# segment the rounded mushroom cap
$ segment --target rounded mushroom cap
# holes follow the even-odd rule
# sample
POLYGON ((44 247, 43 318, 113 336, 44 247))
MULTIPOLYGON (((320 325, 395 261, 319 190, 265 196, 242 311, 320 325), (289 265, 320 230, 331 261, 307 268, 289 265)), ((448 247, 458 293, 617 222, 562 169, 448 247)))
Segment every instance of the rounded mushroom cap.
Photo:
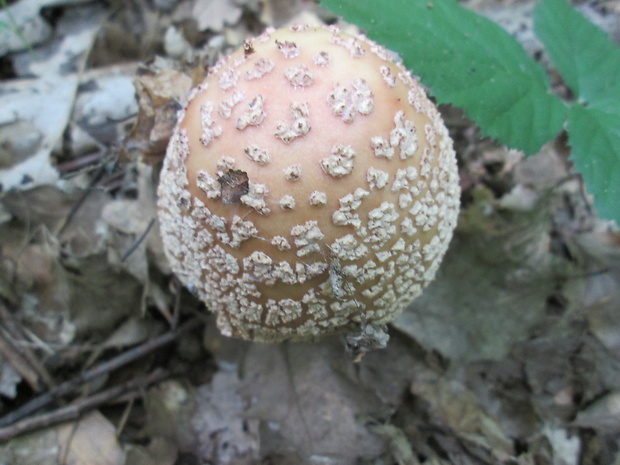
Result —
POLYGON ((441 117, 416 80, 384 49, 363 36, 350 36, 333 27, 296 26, 288 29, 268 30, 216 64, 205 81, 193 91, 171 139, 161 175, 158 208, 164 246, 174 273, 218 315, 218 327, 226 335, 267 342, 309 338, 362 324, 383 324, 395 318, 432 280, 449 243, 457 220, 460 190, 454 150, 441 117))

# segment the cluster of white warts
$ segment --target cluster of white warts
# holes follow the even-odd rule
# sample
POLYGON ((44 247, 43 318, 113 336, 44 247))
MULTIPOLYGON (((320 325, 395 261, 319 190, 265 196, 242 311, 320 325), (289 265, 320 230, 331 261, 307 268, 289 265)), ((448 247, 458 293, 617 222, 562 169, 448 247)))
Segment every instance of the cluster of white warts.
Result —
MULTIPOLYGON (((429 118, 422 135, 417 134, 415 125, 400 110, 394 117, 394 126, 386 139, 378 135, 370 138, 369 144, 376 157, 390 160, 395 156, 403 160, 414 156, 420 145, 426 145, 419 168, 411 166, 397 170, 395 174, 371 167, 366 172, 367 185, 339 199, 339 208, 331 214, 333 225, 351 231, 328 244, 316 220, 292 226, 289 237, 263 237, 252 221, 236 216, 230 220, 213 214, 204 203, 190 194, 185 162, 190 153, 186 131, 176 128, 160 180, 160 218, 163 238, 175 273, 218 313, 218 325, 224 333, 265 341, 311 336, 360 320, 362 312, 366 322, 382 323, 389 320, 412 300, 433 277, 450 240, 458 211, 458 176, 448 136, 437 111, 411 76, 403 67, 396 77, 386 65, 378 70, 387 88, 395 87, 398 79, 409 88, 409 105, 429 118), (289 285, 300 284, 324 276, 322 283, 306 292, 301 300, 269 299, 264 305, 254 301, 261 298, 260 286, 272 286, 280 282, 289 285), (275 261, 265 252, 254 251, 239 262, 226 248, 236 249, 252 237, 266 240, 281 251, 292 250, 297 258, 294 263, 275 261), (361 218, 358 211, 371 192, 389 189, 398 199, 396 203, 385 201, 361 218), (433 230, 437 233, 427 244, 415 239, 416 234, 433 230), (355 289, 362 289, 363 300, 355 295, 355 289), (423 136, 426 144, 418 144, 423 136), (321 257, 313 262, 309 257, 321 257)), ((215 112, 223 119, 231 118, 234 107, 247 102, 235 124, 237 131, 261 124, 265 118, 265 98, 261 94, 250 98, 235 89, 240 79, 257 80, 275 71, 274 61, 264 58, 256 59, 251 70, 242 75, 237 69, 248 57, 234 63, 221 61, 210 73, 220 73, 217 81, 220 89, 230 96, 217 105, 208 102, 200 106, 201 128, 200 142, 206 147, 223 134, 213 117, 215 112)), ((325 100, 334 115, 349 124, 371 113, 374 107, 374 96, 366 81, 359 77, 346 86, 336 84, 325 100)), ((310 131, 310 114, 307 102, 292 102, 290 108, 291 120, 278 122, 273 134, 286 145, 310 131)), ((350 174, 355 166, 356 152, 352 146, 337 144, 319 161, 320 169, 337 180, 350 174)), ((283 73, 293 88, 311 86, 315 80, 313 70, 330 66, 329 52, 322 51, 314 55, 311 65, 293 63, 283 73)), ((220 176, 227 170, 234 169, 234 158, 221 157, 214 177, 204 170, 198 171, 196 183, 209 200, 221 197, 220 176)), ((356 59, 367 53, 362 41, 382 60, 391 62, 388 52, 366 39, 341 36, 334 28, 330 42, 345 48, 356 59)), ((270 214, 266 199, 269 193, 267 186, 249 181, 248 192, 239 201, 262 215, 270 214)), ((267 148, 251 145, 243 150, 249 159, 261 166, 269 165, 272 157, 267 148)), ((292 42, 275 42, 285 58, 292 61, 300 55, 299 46, 292 42)), ((314 191, 304 203, 319 209, 327 204, 327 192, 314 191)), ((284 211, 306 206, 289 194, 277 202, 284 211)), ((297 181, 303 174, 299 165, 290 165, 282 175, 287 181, 297 181)), ((257 40, 269 41, 269 31, 257 40)), ((190 98, 205 90, 203 85, 190 98)))

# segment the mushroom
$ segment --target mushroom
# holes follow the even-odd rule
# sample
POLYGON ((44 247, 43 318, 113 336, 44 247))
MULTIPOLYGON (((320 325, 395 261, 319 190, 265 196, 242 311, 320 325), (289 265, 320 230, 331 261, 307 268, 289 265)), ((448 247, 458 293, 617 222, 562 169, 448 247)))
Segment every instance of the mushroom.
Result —
POLYGON ((158 213, 165 250, 173 271, 217 316, 217 324, 223 334, 261 342, 308 339, 346 329, 385 324, 396 317, 434 277, 451 238, 457 220, 460 193, 455 155, 449 135, 437 110, 414 77, 385 49, 363 36, 347 35, 335 27, 296 26, 277 30, 270 29, 216 64, 210 71, 205 81, 194 89, 180 115, 165 158, 158 190, 158 213))

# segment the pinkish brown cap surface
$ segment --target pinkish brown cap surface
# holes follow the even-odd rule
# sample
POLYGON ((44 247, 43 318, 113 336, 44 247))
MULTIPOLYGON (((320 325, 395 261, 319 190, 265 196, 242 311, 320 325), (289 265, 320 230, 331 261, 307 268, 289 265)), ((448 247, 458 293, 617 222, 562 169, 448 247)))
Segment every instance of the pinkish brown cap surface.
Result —
POLYGON ((307 339, 364 324, 383 324, 395 318, 433 278, 447 248, 457 219, 460 193, 455 156, 450 138, 439 114, 415 79, 400 65, 393 62, 389 52, 364 37, 344 34, 334 27, 297 27, 266 32, 216 64, 205 81, 192 92, 168 147, 159 188, 159 218, 166 251, 174 273, 218 315, 218 326, 225 335, 266 342, 307 339))

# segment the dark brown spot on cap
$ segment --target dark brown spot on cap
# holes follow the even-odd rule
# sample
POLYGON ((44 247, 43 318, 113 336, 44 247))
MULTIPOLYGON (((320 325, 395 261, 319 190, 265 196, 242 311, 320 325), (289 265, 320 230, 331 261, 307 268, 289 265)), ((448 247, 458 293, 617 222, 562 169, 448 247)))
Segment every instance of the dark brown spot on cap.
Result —
POLYGON ((221 185, 221 199, 224 204, 228 204, 239 203, 242 196, 249 192, 249 180, 246 172, 241 170, 232 170, 230 169, 222 175, 218 177, 218 181, 221 185))
POLYGON ((255 52, 252 42, 248 40, 246 40, 243 44, 244 55, 246 58, 251 55, 255 52))

